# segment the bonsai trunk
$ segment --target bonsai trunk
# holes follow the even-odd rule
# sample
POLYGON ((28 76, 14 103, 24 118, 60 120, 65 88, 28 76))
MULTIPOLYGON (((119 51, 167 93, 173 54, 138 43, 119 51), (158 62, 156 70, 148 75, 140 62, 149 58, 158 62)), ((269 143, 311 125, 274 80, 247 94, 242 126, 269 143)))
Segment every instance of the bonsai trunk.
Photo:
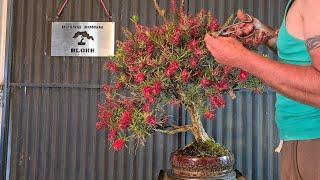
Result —
POLYGON ((206 132, 205 131, 202 124, 201 120, 200 115, 196 107, 192 104, 193 105, 187 105, 186 107, 191 119, 192 125, 191 132, 194 136, 196 141, 199 142, 204 142, 208 140, 210 140, 210 138, 206 132))

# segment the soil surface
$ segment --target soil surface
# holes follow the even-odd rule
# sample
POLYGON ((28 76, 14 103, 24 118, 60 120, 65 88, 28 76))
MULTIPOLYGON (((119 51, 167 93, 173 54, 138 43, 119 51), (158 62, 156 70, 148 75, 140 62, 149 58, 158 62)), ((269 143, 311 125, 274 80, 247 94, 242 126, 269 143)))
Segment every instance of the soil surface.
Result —
POLYGON ((210 141, 202 142, 197 142, 195 141, 191 144, 183 148, 176 151, 175 153, 186 156, 195 157, 218 157, 227 156, 231 154, 231 152, 225 147, 220 144, 213 141, 214 140, 208 140, 210 141))

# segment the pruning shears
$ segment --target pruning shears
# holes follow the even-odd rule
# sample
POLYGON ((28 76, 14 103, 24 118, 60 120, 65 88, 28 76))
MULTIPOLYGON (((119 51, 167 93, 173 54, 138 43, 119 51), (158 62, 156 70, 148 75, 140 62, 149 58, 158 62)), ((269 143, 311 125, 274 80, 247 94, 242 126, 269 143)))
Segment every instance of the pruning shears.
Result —
POLYGON ((238 17, 235 17, 235 18, 232 24, 228 26, 224 27, 218 31, 218 35, 223 36, 227 36, 232 34, 236 36, 241 39, 247 38, 253 35, 255 31, 254 29, 251 33, 246 36, 245 37, 239 36, 236 34, 237 30, 228 31, 230 28, 238 26, 242 24, 249 24, 253 22, 254 20, 254 18, 248 14, 245 14, 246 18, 247 16, 246 20, 242 21, 240 21, 238 17))

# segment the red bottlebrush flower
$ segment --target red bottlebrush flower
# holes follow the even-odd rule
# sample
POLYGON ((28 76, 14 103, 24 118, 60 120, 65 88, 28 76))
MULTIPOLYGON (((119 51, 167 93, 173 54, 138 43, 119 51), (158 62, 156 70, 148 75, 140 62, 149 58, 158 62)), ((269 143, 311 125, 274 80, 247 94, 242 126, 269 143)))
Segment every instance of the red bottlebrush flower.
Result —
POLYGON ((175 14, 177 11, 177 9, 176 0, 171 0, 170 7, 170 9, 171 13, 175 14))
POLYGON ((249 77, 249 73, 245 71, 241 70, 238 76, 238 78, 240 82, 244 82, 247 81, 248 77, 249 77))
POLYGON ((108 138, 107 136, 108 141, 113 142, 115 139, 118 133, 116 130, 112 129, 110 129, 108 133, 108 138))
POLYGON ((147 45, 146 51, 147 49, 147 54, 149 55, 153 55, 152 54, 154 50, 154 48, 153 44, 149 43, 147 45))
POLYGON ((191 36, 191 37, 196 38, 194 37, 198 37, 199 33, 199 29, 197 28, 193 28, 193 30, 192 28, 190 32, 191 36))
POLYGON ((96 129, 99 131, 106 128, 108 125, 109 124, 105 121, 100 121, 96 123, 96 129))
POLYGON ((150 112, 151 110, 151 108, 149 104, 144 104, 142 107, 143 112, 150 112))
POLYGON ((163 26, 159 26, 152 29, 154 30, 151 30, 155 33, 153 34, 157 34, 161 36, 162 35, 166 34, 167 28, 166 30, 166 25, 161 25, 163 26))
POLYGON ((119 128, 124 129, 128 128, 132 120, 132 116, 131 112, 125 112, 121 115, 119 125, 119 128))
POLYGON ((178 30, 175 30, 172 36, 172 39, 171 40, 173 44, 177 46, 178 45, 180 44, 181 40, 182 33, 181 30, 177 29, 178 30))
POLYGON ((204 118, 206 118, 208 120, 213 120, 215 117, 215 113, 214 113, 211 111, 206 111, 204 114, 204 118))
POLYGON ((122 139, 115 140, 112 145, 112 146, 115 151, 119 151, 123 149, 125 145, 125 141, 124 138, 120 138, 122 139))
POLYGON ((140 24, 135 23, 135 28, 137 32, 139 32, 143 31, 144 28, 145 27, 140 24))
POLYGON ((122 100, 121 104, 123 104, 124 108, 125 106, 126 111, 132 112, 135 107, 135 105, 132 99, 128 98, 126 98, 122 100))
POLYGON ((183 81, 183 82, 187 82, 189 78, 189 73, 187 69, 183 69, 181 73, 181 77, 183 81))
POLYGON ((218 31, 219 27, 218 21, 215 19, 213 19, 210 24, 209 26, 209 30, 211 31, 215 31, 213 32, 218 31))
POLYGON ((148 97, 147 98, 147 102, 151 105, 155 103, 155 98, 152 96, 148 97))
POLYGON ((142 92, 147 101, 148 105, 149 103, 150 105, 155 103, 155 97, 154 99, 153 94, 154 88, 152 87, 147 86, 143 88, 143 92, 142 92))
POLYGON ((113 73, 116 73, 119 69, 116 65, 115 63, 109 62, 106 64, 108 70, 113 73))
POLYGON ((144 97, 148 97, 152 96, 152 94, 153 88, 148 86, 147 86, 143 88, 143 92, 142 92, 144 96, 144 97))
POLYGON ((148 36, 144 33, 140 33, 137 35, 137 39, 139 42, 143 42, 147 44, 149 41, 150 41, 148 36))
POLYGON ((190 67, 192 68, 196 68, 198 64, 198 61, 196 59, 192 59, 188 62, 190 63, 190 67))
POLYGON ((98 114, 98 118, 103 121, 105 121, 109 120, 112 116, 113 115, 109 112, 105 110, 101 110, 103 111, 99 111, 98 114))
POLYGON ((107 84, 105 84, 101 87, 104 92, 104 93, 108 94, 113 92, 114 90, 114 88, 107 84))
POLYGON ((123 43, 123 50, 124 50, 126 54, 131 54, 133 49, 133 42, 130 40, 123 43))
POLYGON ((202 88, 206 88, 210 86, 211 84, 210 80, 206 77, 205 77, 201 80, 200 84, 202 88))
POLYGON ((144 81, 145 79, 145 75, 142 73, 138 73, 135 77, 135 81, 136 83, 140 83, 144 81))
POLYGON ((119 82, 116 82, 115 84, 115 88, 118 90, 122 89, 124 86, 125 85, 119 82))
POLYGON ((166 75, 169 77, 173 75, 178 69, 180 65, 179 64, 179 63, 175 61, 176 62, 171 63, 167 69, 166 70, 166 75))
POLYGON ((222 81, 218 83, 217 82, 216 86, 215 86, 218 91, 220 91, 227 90, 229 87, 228 83, 226 81, 222 81))
POLYGON ((198 41, 197 41, 193 39, 188 45, 187 48, 188 46, 188 50, 193 52, 197 47, 198 49, 197 45, 198 47, 198 41))
POLYGON ((155 125, 156 127, 157 122, 155 117, 151 115, 152 116, 148 116, 147 119, 147 124, 149 124, 149 125, 154 127, 155 125))
POLYGON ((128 66, 129 71, 131 72, 138 73, 140 71, 140 67, 138 66, 128 66))
POLYGON ((162 86, 161 82, 155 82, 152 88, 152 92, 154 95, 158 95, 161 91, 162 86))
POLYGON ((215 95, 217 96, 210 96, 209 99, 210 104, 215 108, 221 108, 225 107, 225 101, 222 96, 221 96, 215 95))
POLYGON ((203 52, 200 48, 196 48, 193 53, 195 53, 193 54, 197 57, 201 57, 203 54, 203 52))

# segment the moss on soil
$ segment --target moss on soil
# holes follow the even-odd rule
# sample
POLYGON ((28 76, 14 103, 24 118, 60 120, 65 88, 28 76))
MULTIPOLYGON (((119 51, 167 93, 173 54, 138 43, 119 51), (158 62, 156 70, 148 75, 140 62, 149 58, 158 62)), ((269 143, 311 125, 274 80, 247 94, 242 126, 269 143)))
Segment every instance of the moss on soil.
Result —
POLYGON ((209 140, 205 142, 197 142, 195 141, 189 145, 181 149, 177 150, 176 154, 177 153, 181 155, 189 156, 194 157, 218 157, 227 156, 231 154, 231 152, 225 147, 220 144, 213 141, 214 140, 209 140))

